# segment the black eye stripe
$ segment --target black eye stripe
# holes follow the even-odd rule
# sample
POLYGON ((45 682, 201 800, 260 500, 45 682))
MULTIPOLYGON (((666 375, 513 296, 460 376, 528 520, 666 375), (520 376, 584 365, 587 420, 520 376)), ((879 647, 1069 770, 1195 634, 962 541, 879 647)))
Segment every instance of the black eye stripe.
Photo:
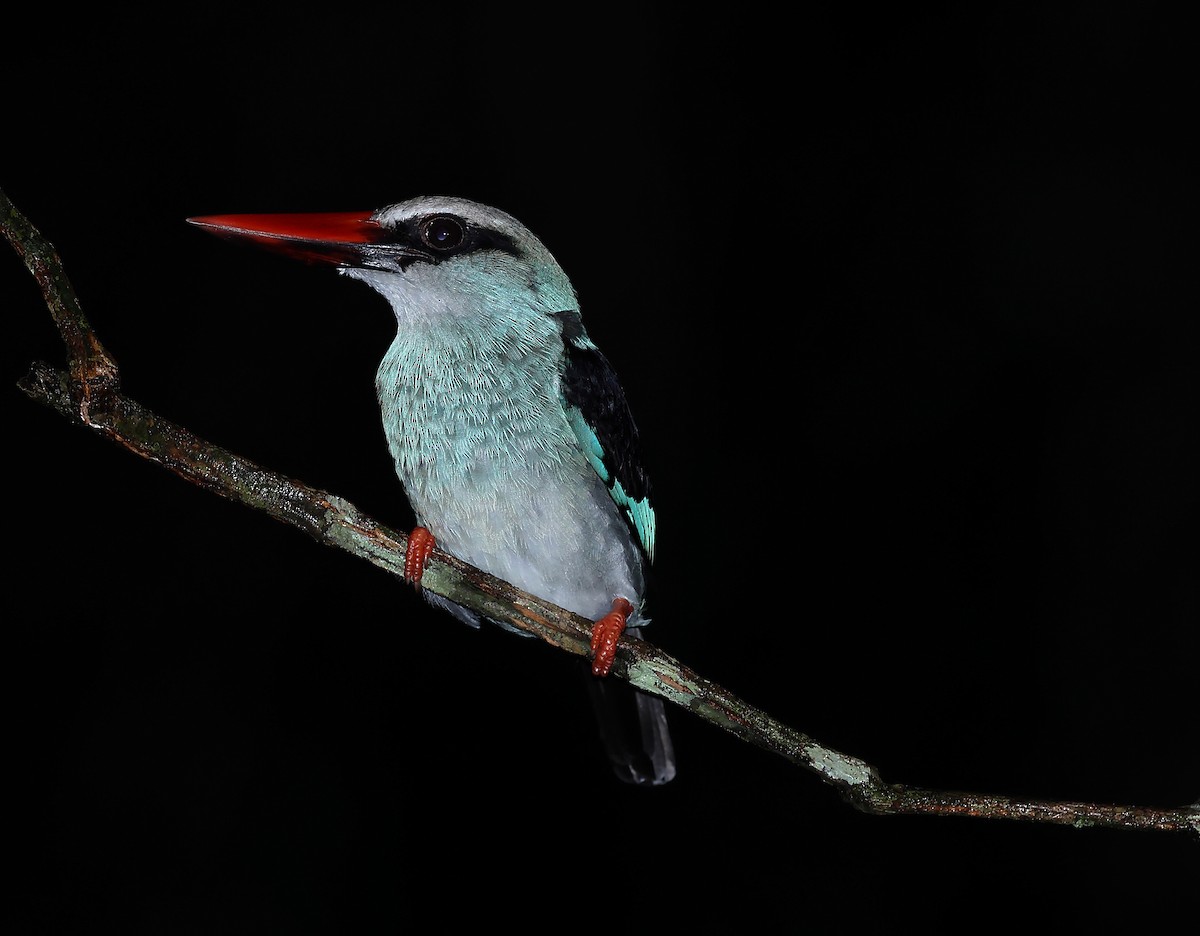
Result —
POLYGON ((423 242, 429 247, 438 251, 447 251, 452 250, 462 245, 465 239, 466 233, 463 223, 453 216, 445 215, 438 215, 426 219, 419 224, 418 231, 423 242))
POLYGON ((415 254, 407 262, 422 261, 436 264, 456 256, 477 251, 498 251, 520 257, 521 252, 512 238, 508 235, 470 222, 458 216, 446 213, 438 213, 400 221, 393 227, 383 228, 379 241, 380 245, 393 244, 413 250, 415 254))

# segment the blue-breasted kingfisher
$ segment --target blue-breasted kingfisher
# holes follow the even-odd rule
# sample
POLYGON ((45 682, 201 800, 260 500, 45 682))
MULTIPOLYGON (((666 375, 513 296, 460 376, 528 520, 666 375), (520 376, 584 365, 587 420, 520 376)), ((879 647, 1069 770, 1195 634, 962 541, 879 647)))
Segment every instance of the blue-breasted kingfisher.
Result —
MULTIPOLYGON (((609 361, 587 335, 573 283, 543 243, 509 213, 462 198, 425 195, 371 212, 213 215, 187 219, 206 230, 310 261, 333 263, 342 274, 365 283, 389 301, 397 321, 397 334, 377 370, 376 386, 387 444, 418 525, 409 537, 404 576, 419 586, 425 564, 435 546, 519 588, 593 621, 591 675, 588 679, 610 761, 621 780, 644 785, 666 784, 676 773, 674 752, 662 700, 607 679, 621 635, 648 624, 644 606, 646 571, 655 551, 656 524, 637 431, 626 396, 609 361)), ((425 591, 426 599, 476 627, 477 613, 425 591)))

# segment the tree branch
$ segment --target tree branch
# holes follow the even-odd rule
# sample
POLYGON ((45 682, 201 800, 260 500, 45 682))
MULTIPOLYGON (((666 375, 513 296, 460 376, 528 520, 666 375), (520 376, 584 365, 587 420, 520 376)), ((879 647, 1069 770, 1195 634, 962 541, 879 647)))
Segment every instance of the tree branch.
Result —
MULTIPOLYGON (((43 296, 66 345, 67 371, 36 362, 19 385, 24 392, 70 420, 98 432, 131 451, 212 492, 264 512, 307 533, 317 541, 365 559, 400 577, 408 537, 379 523, 340 497, 266 470, 171 423, 119 392, 119 369, 90 329, 55 250, 0 191, 0 227, 41 287, 43 296)), ((1200 833, 1200 806, 1163 809, 1067 802, 1020 801, 1000 796, 927 790, 886 783, 872 766, 858 758, 836 751, 781 723, 646 642, 627 638, 621 643, 611 675, 665 699, 744 740, 815 773, 854 806, 867 813, 947 815, 1011 819, 1046 823, 1200 833)), ((423 577, 423 587, 491 618, 500 619, 576 656, 589 656, 591 622, 539 599, 446 554, 435 551, 423 577)))

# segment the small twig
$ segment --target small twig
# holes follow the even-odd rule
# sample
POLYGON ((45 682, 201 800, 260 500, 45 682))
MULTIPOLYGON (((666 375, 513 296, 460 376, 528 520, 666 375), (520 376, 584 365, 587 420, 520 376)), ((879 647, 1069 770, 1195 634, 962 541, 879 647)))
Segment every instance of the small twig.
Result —
MULTIPOLYGON (((344 499, 266 470, 159 417, 119 392, 118 369, 89 328, 53 249, 0 192, 0 226, 39 283, 66 345, 69 368, 65 373, 38 362, 19 386, 32 398, 206 489, 264 512, 309 534, 316 540, 359 556, 400 577, 408 537, 376 522, 344 499)), ((1101 826, 1200 833, 1200 807, 1161 809, 1064 802, 1017 801, 1005 797, 919 789, 885 783, 871 764, 824 746, 783 724, 691 670, 650 643, 623 639, 610 678, 618 678, 670 701, 741 738, 817 774, 856 807, 868 813, 951 815, 1009 819, 1079 826, 1101 826)), ((574 655, 589 656, 591 622, 539 599, 446 554, 435 552, 424 574, 422 587, 490 617, 505 621, 574 655)))
POLYGON ((41 287, 44 300, 65 343, 68 371, 72 379, 71 392, 77 395, 80 415, 85 423, 89 423, 91 411, 97 401, 119 386, 119 374, 117 364, 98 340, 84 314, 55 249, 13 205, 4 192, 0 189, 0 224, 7 238, 41 287))

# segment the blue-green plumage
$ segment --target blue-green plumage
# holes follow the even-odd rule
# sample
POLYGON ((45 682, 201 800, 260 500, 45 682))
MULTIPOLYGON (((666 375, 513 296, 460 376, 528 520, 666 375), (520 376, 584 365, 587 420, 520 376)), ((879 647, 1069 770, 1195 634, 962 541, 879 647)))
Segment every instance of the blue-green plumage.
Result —
POLYGON ((623 391, 610 364, 584 332, 578 312, 563 313, 559 316, 563 324, 566 358, 562 382, 563 397, 575 435, 597 474, 605 484, 612 498, 628 520, 649 560, 653 560, 655 537, 655 515, 650 500, 650 483, 641 461, 638 433, 623 391))
MULTIPOLYGON (((596 621, 627 600, 631 628, 645 623, 643 604, 646 566, 655 551, 655 518, 634 421, 612 366, 586 334, 571 281, 539 240, 509 214, 464 199, 424 196, 366 215, 297 216, 290 223, 263 216, 225 216, 194 220, 218 233, 244 237, 304 258, 332 260, 344 274, 367 283, 391 303, 398 330, 377 371, 376 384, 388 446, 418 522, 432 533, 439 547, 540 597, 596 621)), ((674 760, 660 700, 634 693, 643 753, 620 752, 612 757, 620 775, 636 783, 662 783, 674 776, 674 760)), ((449 605, 459 617, 475 622, 472 612, 449 605)), ((625 744, 602 723, 608 741, 625 744)))
POLYGON ((641 492, 648 487, 638 459, 636 430, 613 369, 585 335, 572 286, 544 247, 508 215, 460 200, 425 199, 379 212, 379 222, 411 239, 411 217, 454 218, 465 230, 457 246, 427 262, 410 262, 402 271, 352 266, 343 271, 370 284, 390 300, 398 322, 397 334, 380 365, 376 382, 388 444, 419 523, 430 530, 441 548, 530 592, 592 619, 604 615, 618 595, 634 604, 633 626, 640 622, 645 560, 652 546, 649 506, 631 509, 626 484, 641 492))

